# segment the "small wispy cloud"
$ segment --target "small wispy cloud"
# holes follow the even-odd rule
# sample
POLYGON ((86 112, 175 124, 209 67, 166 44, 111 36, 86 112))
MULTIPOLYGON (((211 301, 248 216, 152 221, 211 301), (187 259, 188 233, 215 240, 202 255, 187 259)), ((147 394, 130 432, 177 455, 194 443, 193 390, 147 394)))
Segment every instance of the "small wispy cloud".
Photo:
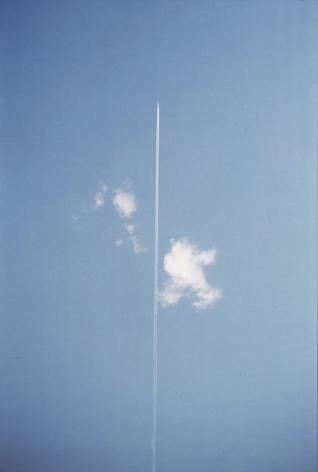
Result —
POLYGON ((139 254, 143 252, 145 252, 145 248, 144 248, 136 235, 136 228, 134 224, 130 223, 125 223, 125 228, 128 234, 128 238, 130 242, 131 242, 133 247, 133 251, 137 254, 139 254))
POLYGON ((95 210, 102 208, 105 204, 105 196, 108 190, 108 187, 104 184, 103 183, 100 187, 100 190, 97 191, 94 198, 94 209, 97 209, 95 210))
POLYGON ((186 238, 182 238, 178 240, 172 240, 170 250, 164 255, 164 269, 168 276, 168 279, 159 295, 159 301, 163 307, 175 305, 184 297, 192 299, 192 306, 198 310, 202 310, 212 305, 221 298, 222 294, 221 290, 210 285, 207 280, 203 267, 215 264, 216 254, 216 250, 201 251, 198 247, 186 238))
POLYGON ((103 193, 101 192, 97 192, 95 196, 95 201, 94 205, 95 209, 97 209, 103 207, 105 203, 105 199, 103 193))
POLYGON ((128 238, 132 245, 134 251, 137 255, 145 251, 145 250, 138 237, 136 233, 136 225, 132 222, 134 214, 137 210, 137 203, 136 199, 134 195, 131 191, 126 188, 122 188, 114 191, 113 204, 120 217, 124 222, 124 226, 128 236, 128 238))
MULTIPOLYGON (((137 255, 146 251, 142 244, 139 237, 136 225, 134 221, 134 217, 137 210, 137 201, 135 196, 131 189, 132 183, 129 178, 125 180, 121 188, 118 188, 112 191, 113 197, 108 200, 107 193, 112 190, 105 183, 101 183, 97 188, 90 203, 87 204, 84 202, 80 213, 72 213, 72 219, 74 222, 78 220, 83 216, 102 209, 109 201, 113 203, 113 206, 121 220, 126 234, 126 237, 131 244, 133 250, 137 255)), ((115 240, 115 246, 120 248, 124 243, 124 239, 120 237, 115 240)))

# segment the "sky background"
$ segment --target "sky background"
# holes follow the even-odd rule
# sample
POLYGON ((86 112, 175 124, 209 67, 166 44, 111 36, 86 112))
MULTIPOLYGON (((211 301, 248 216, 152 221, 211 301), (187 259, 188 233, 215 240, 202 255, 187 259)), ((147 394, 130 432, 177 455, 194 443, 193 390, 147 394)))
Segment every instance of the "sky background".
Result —
POLYGON ((202 250, 217 249, 216 263, 204 269, 209 284, 222 290, 224 296, 216 304, 198 312, 185 297, 175 306, 159 309, 159 339, 158 472, 314 472, 316 468, 316 281, 317 2, 307 0, 245 1, 27 1, 0 1, 0 120, 1 124, 0 201, 0 312, 0 472, 149 472, 151 463, 155 109, 158 100, 161 108, 160 261, 160 288, 166 279, 162 261, 173 239, 188 238, 202 250), (112 203, 115 189, 131 189, 138 205, 133 217, 134 230, 145 251, 135 254, 123 219, 112 203), (103 205, 96 208, 96 194, 107 184, 103 205))

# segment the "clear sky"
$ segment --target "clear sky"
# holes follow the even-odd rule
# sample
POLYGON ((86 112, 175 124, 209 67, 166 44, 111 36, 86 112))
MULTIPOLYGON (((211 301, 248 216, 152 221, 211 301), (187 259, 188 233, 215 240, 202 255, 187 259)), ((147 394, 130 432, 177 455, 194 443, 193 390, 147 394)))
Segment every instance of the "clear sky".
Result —
POLYGON ((157 100, 161 109, 161 157, 159 254, 161 302, 159 313, 158 472, 316 472, 316 118, 317 96, 317 2, 308 0, 182 1, 2 1, 0 5, 0 115, 1 123, 0 210, 1 214, 0 249, 1 324, 0 335, 0 471, 5 472, 150 472, 151 465, 155 111, 157 100))

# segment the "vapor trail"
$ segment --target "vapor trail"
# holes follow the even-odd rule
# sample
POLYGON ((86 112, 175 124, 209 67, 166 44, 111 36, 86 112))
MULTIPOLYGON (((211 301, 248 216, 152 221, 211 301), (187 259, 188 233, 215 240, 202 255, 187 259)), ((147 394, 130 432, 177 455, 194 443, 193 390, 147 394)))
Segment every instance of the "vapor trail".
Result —
POLYGON ((152 434, 152 472, 156 472, 157 435, 158 396, 158 258, 159 236, 159 138, 160 116, 159 103, 157 103, 156 114, 156 150, 155 173, 155 231, 154 254, 154 288, 153 311, 153 411, 152 434))

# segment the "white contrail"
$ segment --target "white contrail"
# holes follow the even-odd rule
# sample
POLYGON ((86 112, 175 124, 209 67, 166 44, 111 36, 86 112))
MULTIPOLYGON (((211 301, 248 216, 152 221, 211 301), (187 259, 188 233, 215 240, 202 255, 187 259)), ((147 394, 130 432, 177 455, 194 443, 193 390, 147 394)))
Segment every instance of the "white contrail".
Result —
POLYGON ((155 173, 155 231, 154 254, 154 288, 153 311, 153 412, 152 435, 152 472, 156 472, 157 435, 157 422, 158 400, 158 259, 159 237, 159 128, 160 124, 159 120, 160 118, 159 103, 157 103, 156 114, 156 150, 155 173))

